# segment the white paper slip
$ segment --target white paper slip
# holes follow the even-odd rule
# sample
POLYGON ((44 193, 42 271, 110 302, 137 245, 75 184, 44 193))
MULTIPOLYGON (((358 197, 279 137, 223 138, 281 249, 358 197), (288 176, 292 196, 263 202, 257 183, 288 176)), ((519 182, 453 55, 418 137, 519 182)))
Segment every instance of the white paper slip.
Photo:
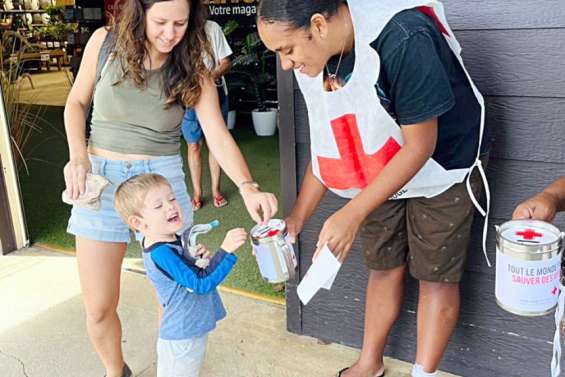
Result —
POLYGON ((341 264, 325 244, 317 258, 310 267, 302 280, 297 287, 297 294, 304 305, 307 305, 313 296, 317 293, 320 288, 330 289, 341 266, 341 264))

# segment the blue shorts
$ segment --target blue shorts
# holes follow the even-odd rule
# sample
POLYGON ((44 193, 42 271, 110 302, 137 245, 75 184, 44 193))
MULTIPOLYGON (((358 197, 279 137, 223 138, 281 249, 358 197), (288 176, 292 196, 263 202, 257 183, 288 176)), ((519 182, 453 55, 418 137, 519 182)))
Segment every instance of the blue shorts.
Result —
MULTIPOLYGON (((73 206, 67 229, 68 233, 91 240, 110 242, 130 242, 131 234, 129 228, 122 220, 114 209, 114 195, 117 188, 122 182, 133 176, 145 173, 155 173, 163 175, 171 185, 181 208, 184 222, 183 230, 191 225, 193 215, 184 175, 182 159, 180 155, 157 157, 147 160, 124 161, 120 160, 111 160, 92 155, 89 156, 92 166, 92 173, 103 176, 112 183, 102 191, 100 209, 96 211, 81 207, 73 206)), ((141 235, 137 234, 136 239, 141 239, 141 235)))
MULTIPOLYGON (((203 133, 195 111, 191 108, 188 108, 185 113, 181 126, 182 134, 185 140, 189 144, 195 144, 199 142, 204 138, 203 133)), ((229 109, 229 104, 228 97, 225 93, 223 87, 218 87, 218 93, 222 115, 225 123, 227 120, 229 109)))

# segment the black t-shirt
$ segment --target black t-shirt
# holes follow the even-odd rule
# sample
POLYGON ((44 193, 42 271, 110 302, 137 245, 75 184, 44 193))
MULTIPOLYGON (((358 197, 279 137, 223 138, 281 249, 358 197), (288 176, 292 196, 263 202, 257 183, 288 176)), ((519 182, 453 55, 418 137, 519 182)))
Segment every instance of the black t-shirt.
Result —
MULTIPOLYGON (((379 54, 381 61, 381 70, 378 81, 375 86, 382 105, 400 125, 410 125, 438 117, 438 138, 433 158, 446 169, 465 168, 470 166, 476 158, 478 144, 481 110, 472 89, 460 64, 432 19, 417 10, 412 9, 400 12, 386 25, 381 34, 371 45, 379 54)), ((339 70, 338 75, 347 81, 353 69, 355 58, 354 51, 343 57, 339 70)), ((331 72, 335 71, 338 58, 334 56, 327 65, 331 72)), ((486 151, 487 147, 484 142, 480 150, 486 151)))

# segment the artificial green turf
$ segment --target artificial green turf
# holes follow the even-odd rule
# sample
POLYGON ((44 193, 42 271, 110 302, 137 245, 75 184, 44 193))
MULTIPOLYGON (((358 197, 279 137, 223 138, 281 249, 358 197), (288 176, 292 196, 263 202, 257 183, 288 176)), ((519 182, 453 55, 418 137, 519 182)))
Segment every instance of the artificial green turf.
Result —
MULTIPOLYGON (((64 189, 63 168, 68 158, 67 144, 63 132, 63 109, 59 107, 46 107, 44 115, 46 122, 42 127, 41 133, 36 133, 28 144, 29 150, 33 149, 27 159, 29 174, 20 168, 20 181, 28 227, 31 241, 64 248, 74 248, 74 238, 65 232, 71 207, 61 202, 61 193, 64 189)), ((223 173, 222 178, 222 192, 229 202, 228 206, 218 209, 212 206, 209 173, 207 165, 207 152, 203 151, 203 166, 204 206, 194 214, 194 223, 203 223, 217 218, 220 222, 220 228, 200 237, 198 241, 204 244, 211 250, 217 249, 221 243, 226 231, 235 227, 243 227, 249 231, 254 224, 244 207, 243 202, 232 182, 223 173)), ((255 180, 260 183, 264 191, 272 192, 279 197, 279 158, 277 137, 259 137, 254 134, 250 126, 237 126, 232 132, 246 159, 255 180)), ((239 260, 233 271, 223 285, 271 296, 282 297, 283 293, 275 292, 272 287, 261 279, 255 260, 251 253, 250 245, 247 244, 238 251, 239 260)), ((140 251, 137 243, 132 241, 127 253, 127 257, 140 257, 140 251)), ((187 187, 192 191, 189 174, 187 172, 187 187)), ((186 162, 186 149, 183 142, 182 154, 186 162)))

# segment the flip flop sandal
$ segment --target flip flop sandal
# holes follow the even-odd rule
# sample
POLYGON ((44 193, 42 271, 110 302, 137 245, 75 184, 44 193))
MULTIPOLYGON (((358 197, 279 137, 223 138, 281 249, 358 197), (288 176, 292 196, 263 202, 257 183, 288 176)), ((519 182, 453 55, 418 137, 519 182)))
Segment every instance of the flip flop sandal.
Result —
POLYGON ((229 203, 228 202, 221 194, 219 195, 214 197, 213 200, 213 204, 216 208, 220 208, 225 206, 229 203))
MULTIPOLYGON (((341 377, 343 372, 347 371, 350 367, 346 367, 342 369, 337 373, 336 377, 341 377)), ((373 377, 384 377, 385 375, 385 370, 383 370, 381 374, 376 375, 373 377)))
POLYGON ((193 198, 191 201, 192 207, 193 212, 195 212, 199 210, 202 207, 203 203, 202 199, 197 199, 193 198))

